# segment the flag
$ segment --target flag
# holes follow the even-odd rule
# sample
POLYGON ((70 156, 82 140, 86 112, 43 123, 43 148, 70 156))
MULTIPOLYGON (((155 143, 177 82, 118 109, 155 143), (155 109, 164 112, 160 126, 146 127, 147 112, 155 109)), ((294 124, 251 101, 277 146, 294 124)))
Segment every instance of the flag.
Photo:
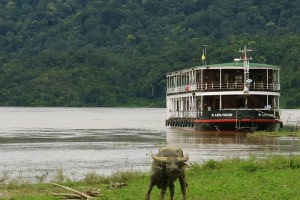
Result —
POLYGON ((202 55, 201 60, 204 61, 205 60, 204 49, 202 55))

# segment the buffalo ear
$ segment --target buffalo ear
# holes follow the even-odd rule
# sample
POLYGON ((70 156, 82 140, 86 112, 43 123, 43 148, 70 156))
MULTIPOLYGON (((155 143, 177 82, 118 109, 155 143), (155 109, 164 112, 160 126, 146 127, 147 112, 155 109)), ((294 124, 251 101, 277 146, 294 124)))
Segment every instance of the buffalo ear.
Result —
POLYGON ((189 165, 185 163, 181 163, 180 166, 181 169, 190 168, 190 165, 189 165))

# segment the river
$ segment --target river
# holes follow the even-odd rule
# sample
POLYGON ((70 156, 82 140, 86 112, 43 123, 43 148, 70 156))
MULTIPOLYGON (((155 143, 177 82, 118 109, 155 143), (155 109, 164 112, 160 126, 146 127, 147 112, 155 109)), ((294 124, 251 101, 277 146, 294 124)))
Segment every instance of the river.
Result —
MULTIPOLYGON (((47 181, 51 181, 57 172, 62 169, 64 174, 74 180, 82 179, 87 173, 94 173, 105 175, 109 175, 116 172, 131 170, 144 171, 149 171, 152 160, 150 156, 151 152, 156 153, 159 148, 166 145, 174 145, 182 147, 190 156, 189 162, 200 163, 209 159, 219 159, 231 157, 246 157, 250 155, 265 156, 272 154, 280 154, 289 155, 291 151, 292 137, 268 138, 259 138, 236 136, 219 137, 213 134, 205 135, 193 132, 181 131, 163 126, 167 110, 159 108, 46 108, 0 107, 0 177, 7 176, 12 179, 21 177, 26 180, 35 181, 35 177, 47 174, 47 181)), ((282 120, 290 124, 300 118, 300 110, 282 110, 282 120)), ((294 140, 293 153, 300 154, 300 141, 298 137, 294 140)))

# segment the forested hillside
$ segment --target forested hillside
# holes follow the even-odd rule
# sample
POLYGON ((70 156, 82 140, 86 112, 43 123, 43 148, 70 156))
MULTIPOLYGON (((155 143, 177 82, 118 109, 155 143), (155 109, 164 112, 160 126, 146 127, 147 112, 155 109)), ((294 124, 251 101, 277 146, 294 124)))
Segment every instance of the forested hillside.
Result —
POLYGON ((231 62, 233 58, 239 56, 238 49, 246 45, 254 50, 252 54, 255 62, 278 65, 282 67, 281 84, 282 93, 281 107, 290 108, 300 108, 300 0, 111 0, 0 0, 0 106, 7 106, 165 106, 165 73, 176 70, 201 64, 200 59, 203 45, 207 45, 207 63, 231 62))

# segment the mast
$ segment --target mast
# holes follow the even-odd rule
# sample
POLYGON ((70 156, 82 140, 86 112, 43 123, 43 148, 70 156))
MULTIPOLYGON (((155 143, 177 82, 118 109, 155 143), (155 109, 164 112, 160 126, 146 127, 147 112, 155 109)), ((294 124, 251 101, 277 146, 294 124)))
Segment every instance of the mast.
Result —
POLYGON ((249 68, 250 68, 249 64, 249 60, 252 60, 252 57, 247 58, 247 52, 251 52, 252 51, 251 49, 247 49, 246 45, 245 44, 244 49, 240 49, 239 52, 241 52, 243 54, 243 58, 239 57, 241 58, 235 58, 234 61, 239 62, 239 61, 243 61, 244 67, 244 88, 243 93, 248 93, 249 91, 249 87, 252 81, 249 77, 249 68))
MULTIPOLYGON (((243 61, 244 67, 244 87, 243 92, 246 96, 249 92, 249 87, 252 81, 249 77, 249 70, 250 66, 249 64, 249 60, 252 60, 252 57, 247 58, 247 52, 251 52, 253 50, 247 48, 245 44, 244 49, 240 49, 239 52, 243 54, 243 58, 236 58, 233 60, 237 62, 239 61, 243 61)), ((247 95, 245 98, 245 108, 247 108, 247 95)))
POLYGON ((206 55, 206 49, 208 45, 201 45, 205 48, 203 50, 201 59, 203 63, 203 66, 206 66, 207 61, 205 60, 207 60, 206 55))

